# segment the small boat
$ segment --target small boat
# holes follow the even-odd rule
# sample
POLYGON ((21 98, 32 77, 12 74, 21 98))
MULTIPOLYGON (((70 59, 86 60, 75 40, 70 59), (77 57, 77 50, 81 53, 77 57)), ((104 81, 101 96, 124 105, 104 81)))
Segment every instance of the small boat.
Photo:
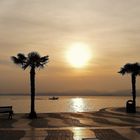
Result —
POLYGON ((58 100, 60 98, 58 97, 52 96, 54 97, 49 97, 49 100, 58 100))

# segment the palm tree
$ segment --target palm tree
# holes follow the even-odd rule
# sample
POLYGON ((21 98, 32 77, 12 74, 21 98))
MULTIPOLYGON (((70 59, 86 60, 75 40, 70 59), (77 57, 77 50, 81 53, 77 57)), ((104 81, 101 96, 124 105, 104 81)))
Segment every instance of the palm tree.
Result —
POLYGON ((124 65, 119 72, 120 73, 123 75, 127 74, 131 74, 132 91, 133 101, 134 107, 134 112, 136 112, 136 78, 139 74, 140 76, 140 64, 138 63, 134 63, 130 64, 132 63, 128 63, 124 65))
POLYGON ((44 66, 47 62, 48 64, 49 57, 48 55, 46 56, 41 57, 37 52, 32 52, 28 53, 27 57, 23 54, 21 53, 17 54, 17 57, 13 56, 11 58, 14 63, 20 66, 21 66, 21 68, 25 70, 25 69, 29 67, 30 69, 30 78, 31 94, 31 110, 29 114, 29 118, 33 119, 36 118, 37 118, 37 116, 35 110, 35 69, 38 68, 44 68, 44 66))

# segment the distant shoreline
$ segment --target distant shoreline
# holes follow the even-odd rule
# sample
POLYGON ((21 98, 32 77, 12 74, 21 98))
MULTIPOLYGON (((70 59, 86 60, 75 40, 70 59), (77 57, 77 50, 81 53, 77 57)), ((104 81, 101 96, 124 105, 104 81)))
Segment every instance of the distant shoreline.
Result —
MULTIPOLYGON (((131 89, 124 89, 124 90, 108 91, 102 92, 104 91, 89 90, 73 91, 66 91, 66 92, 64 91, 60 92, 62 91, 52 92, 54 91, 50 92, 36 92, 36 96, 129 96, 133 95, 131 93, 131 89)), ((22 92, 21 93, 19 92, 20 93, 15 92, 17 93, 11 92, 12 93, 4 92, 6 93, 2 92, 1 91, 0 96, 28 96, 30 95, 30 91, 28 92, 24 92, 26 93, 22 92)), ((140 89, 137 89, 137 96, 140 96, 140 89)))
MULTIPOLYGON (((75 90, 75 91, 73 90, 69 91, 71 90, 65 91, 53 91, 47 92, 49 91, 45 92, 36 92, 36 96, 127 96, 125 97, 130 96, 132 96, 132 89, 124 89, 122 90, 107 91, 103 91, 89 90, 75 90)), ((29 96, 30 94, 30 90, 29 92, 25 91, 27 92, 18 92, 20 93, 16 92, 15 93, 13 92, 0 92, 0 96, 29 96)), ((140 89, 138 89, 136 90, 137 94, 136 93, 137 97, 140 96, 140 89)))
MULTIPOLYGON (((84 95, 76 94, 57 94, 59 93, 56 94, 52 93, 54 94, 49 93, 51 94, 46 94, 48 93, 44 94, 46 93, 40 94, 42 93, 37 93, 36 96, 82 96, 80 97, 89 96, 131 96, 131 94, 129 95, 123 94, 125 95, 121 95, 113 94, 115 95, 109 94, 82 94, 84 95)), ((28 93, 24 94, 26 93, 18 93, 20 94, 16 93, 7 93, 9 94, 5 93, 0 93, 0 96, 30 96, 30 92, 28 95, 28 93)), ((140 95, 136 95, 139 96, 140 96, 140 95)))

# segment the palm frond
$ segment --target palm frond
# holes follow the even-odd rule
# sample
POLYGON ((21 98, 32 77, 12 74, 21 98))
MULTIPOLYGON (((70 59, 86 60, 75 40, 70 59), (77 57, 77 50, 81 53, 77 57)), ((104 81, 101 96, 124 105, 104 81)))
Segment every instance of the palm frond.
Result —
POLYGON ((20 53, 17 54, 18 58, 19 59, 23 61, 25 61, 27 59, 24 54, 20 53))
POLYGON ((48 54, 47 56, 41 57, 40 60, 40 66, 41 64, 44 68, 44 65, 48 63, 49 58, 48 54))
POLYGON ((18 57, 12 56, 11 58, 15 64, 17 64, 21 66, 24 70, 28 67, 43 68, 45 67, 43 66, 47 63, 48 63, 49 58, 48 54, 47 56, 40 57, 40 55, 36 52, 32 52, 28 53, 27 57, 23 54, 22 53, 18 53, 17 56, 18 57))
POLYGON ((40 55, 36 52, 30 52, 28 55, 28 59, 30 59, 30 61, 35 61, 40 59, 40 55))
POLYGON ((121 69, 118 73, 122 74, 123 75, 127 72, 124 70, 126 69, 122 68, 121 69))
POLYGON ((127 73, 135 74, 136 75, 140 75, 140 64, 136 62, 137 63, 131 63, 133 64, 129 63, 125 64, 121 69, 119 72, 120 73, 123 75, 127 73))
POLYGON ((40 64, 38 67, 42 69, 44 68, 44 64, 40 64))
POLYGON ((23 66, 22 64, 22 68, 25 70, 29 65, 29 63, 25 63, 23 66))
POLYGON ((47 63, 49 59, 49 56, 48 55, 40 58, 40 62, 45 63, 47 63))
POLYGON ((20 62, 18 58, 14 56, 11 57, 12 61, 16 64, 19 64, 20 62))

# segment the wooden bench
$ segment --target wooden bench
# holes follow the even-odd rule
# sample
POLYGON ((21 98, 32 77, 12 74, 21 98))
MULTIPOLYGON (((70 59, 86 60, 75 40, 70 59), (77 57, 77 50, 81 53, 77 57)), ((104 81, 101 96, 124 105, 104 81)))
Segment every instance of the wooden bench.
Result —
POLYGON ((0 107, 0 113, 9 113, 9 115, 8 119, 12 119, 13 112, 12 107, 12 106, 4 106, 0 107))

